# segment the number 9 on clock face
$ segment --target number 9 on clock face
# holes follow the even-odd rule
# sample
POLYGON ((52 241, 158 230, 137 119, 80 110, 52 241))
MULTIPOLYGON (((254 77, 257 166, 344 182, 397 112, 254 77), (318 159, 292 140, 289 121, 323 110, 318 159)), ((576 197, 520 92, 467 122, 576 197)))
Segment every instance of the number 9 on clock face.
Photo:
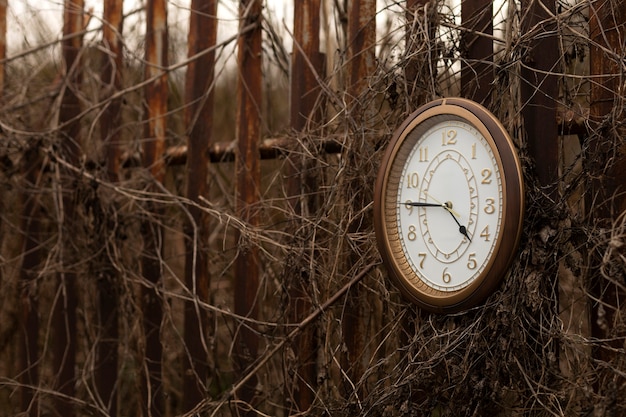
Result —
POLYGON ((427 104, 410 116, 392 138, 381 163, 375 190, 374 221, 379 249, 390 276, 406 297, 430 311, 451 312, 475 305, 495 290, 513 259, 521 235, 524 204, 521 168, 513 142, 497 119, 479 104, 463 99, 444 99, 427 104))

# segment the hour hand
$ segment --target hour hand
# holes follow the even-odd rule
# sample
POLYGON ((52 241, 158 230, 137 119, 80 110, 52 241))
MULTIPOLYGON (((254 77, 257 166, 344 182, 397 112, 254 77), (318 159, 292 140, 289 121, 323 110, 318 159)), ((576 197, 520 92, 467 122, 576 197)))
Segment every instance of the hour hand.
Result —
POLYGON ((456 216, 450 211, 449 212, 450 214, 453 218, 459 227, 459 232, 465 236, 470 242, 472 241, 467 231, 467 228, 463 225, 461 225, 456 216))

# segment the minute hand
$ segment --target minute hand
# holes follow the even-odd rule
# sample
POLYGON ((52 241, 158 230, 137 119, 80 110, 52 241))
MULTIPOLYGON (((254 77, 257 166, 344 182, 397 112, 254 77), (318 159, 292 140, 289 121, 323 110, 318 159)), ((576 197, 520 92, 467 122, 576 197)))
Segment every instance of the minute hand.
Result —
POLYGON ((406 206, 421 207, 441 207, 445 208, 445 206, 441 204, 430 203, 422 202, 408 202, 404 203, 406 206))

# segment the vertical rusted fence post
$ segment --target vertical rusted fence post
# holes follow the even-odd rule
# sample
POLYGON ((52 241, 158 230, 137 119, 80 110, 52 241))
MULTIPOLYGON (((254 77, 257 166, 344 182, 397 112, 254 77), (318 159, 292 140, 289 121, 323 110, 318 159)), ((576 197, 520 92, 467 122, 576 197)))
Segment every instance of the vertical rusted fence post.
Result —
POLYGON ((539 31, 530 43, 527 53, 522 59, 521 80, 521 93, 523 106, 522 113, 524 121, 528 151, 535 163, 535 172, 539 185, 544 188, 545 194, 554 200, 558 191, 557 181, 558 177, 558 127, 556 121, 558 93, 558 79, 556 73, 559 69, 559 61, 560 57, 555 16, 556 10, 556 2, 539 3, 533 0, 522 0, 521 5, 526 17, 522 23, 522 33, 528 33, 534 29, 539 31))
POLYGON ((437 26, 433 17, 437 12, 432 0, 407 0, 406 4, 407 8, 406 17, 407 21, 405 37, 406 41, 406 47, 405 56, 409 57, 405 69, 405 79, 409 105, 409 111, 413 111, 431 99, 433 92, 429 90, 430 85, 427 84, 427 80, 436 79, 437 75, 436 49, 435 45, 437 26), (424 43, 428 52, 426 61, 421 55, 415 56, 415 52, 424 48, 424 43))
POLYGON ((463 0, 461 4, 462 29, 461 40, 462 65, 461 74, 461 93, 463 97, 484 103, 487 98, 494 78, 493 57, 493 41, 491 36, 493 32, 493 0, 463 0))
POLYGON ((7 0, 0 0, 0 99, 4 98, 5 90, 5 80, 6 72, 5 68, 4 59, 6 59, 6 47, 7 25, 7 0))
POLYGON ((123 25, 123 0, 104 0, 103 21, 103 39, 104 47, 102 72, 103 88, 102 100, 109 100, 101 118, 101 134, 104 145, 108 179, 114 182, 118 180, 120 165, 120 154, 119 147, 121 139, 121 132, 120 128, 121 116, 120 112, 121 100, 111 98, 114 93, 122 89, 123 49, 122 35, 123 25))
MULTIPOLYGON (((262 72, 262 0, 241 0, 239 5, 240 19, 240 30, 251 27, 241 33, 238 42, 238 67, 236 127, 237 131, 236 178, 236 196, 235 200, 237 216, 253 231, 259 224, 259 204, 260 174, 259 144, 261 138, 262 72)), ((235 262, 234 290, 235 294, 235 314, 255 320, 258 316, 259 252, 257 245, 246 232, 236 231, 235 238, 239 247, 235 262)), ((245 375, 246 371, 257 355, 259 340, 251 322, 240 322, 237 327, 234 343, 235 367, 240 376, 245 375)), ((257 380, 256 375, 238 392, 237 415, 256 415, 253 402, 257 380)))
MULTIPOLYGON (((103 21, 102 89, 103 93, 101 99, 108 102, 103 112, 100 124, 101 137, 104 147, 104 155, 108 180, 115 182, 119 177, 120 159, 119 144, 121 140, 121 115, 120 111, 121 99, 111 97, 122 88, 123 48, 122 40, 123 12, 123 0, 104 0, 103 21)), ((115 387, 118 377, 118 299, 119 289, 116 270, 109 260, 106 251, 104 257, 98 266, 100 270, 97 278, 100 337, 96 349, 95 382, 99 397, 111 417, 117 417, 117 395, 115 387)))
POLYGON ((38 286, 36 281, 39 270, 41 258, 40 237, 39 201, 35 193, 29 192, 37 186, 41 165, 38 144, 35 144, 24 152, 23 172, 24 180, 24 190, 22 194, 22 229, 24 233, 23 241, 21 245, 23 254, 20 275, 21 316, 20 321, 21 340, 18 355, 18 371, 20 376, 19 381, 22 385, 20 398, 22 411, 27 412, 30 417, 39 416, 39 400, 35 390, 39 383, 39 350, 38 346, 39 318, 37 290, 38 286))
MULTIPOLYGON (((376 0, 348 0, 347 69, 348 121, 353 138, 347 157, 350 165, 356 169, 362 165, 362 156, 373 152, 369 131, 374 116, 369 102, 364 102, 370 78, 374 73, 375 67, 376 17, 376 0)), ((361 379, 363 372, 362 364, 365 342, 363 315, 363 293, 357 285, 347 296, 346 307, 342 322, 342 330, 348 356, 342 365, 346 370, 346 376, 351 380, 346 382, 346 393, 349 397, 363 394, 361 387, 354 388, 361 379)), ((371 195, 363 188, 368 185, 351 179, 346 194, 354 213, 362 213, 362 208, 371 203, 371 195)), ((348 227, 351 236, 367 228, 368 221, 362 214, 357 214, 348 227)), ((357 252, 352 251, 347 265, 348 269, 362 260, 357 252)))
MULTIPOLYGON (((626 53, 624 42, 626 35, 626 6, 619 0, 596 0, 590 2, 590 33, 591 97, 590 110, 591 134, 588 140, 588 150, 585 164, 591 178, 589 194, 587 200, 589 220, 596 230, 605 230, 607 235, 601 236, 601 246, 607 245, 612 238, 608 233, 614 228, 619 227, 620 218, 626 210, 626 198, 624 191, 626 180, 626 152, 624 146, 626 131, 623 90, 624 82, 624 57, 626 53)), ((620 386, 621 382, 615 382, 618 377, 610 369, 619 359, 619 352, 623 347, 624 330, 622 326, 626 293, 621 285, 619 275, 607 277, 602 274, 603 261, 601 253, 592 259, 588 267, 593 298, 591 319, 593 340, 604 341, 596 345, 593 352, 594 358, 603 364, 597 375, 597 388, 603 396, 622 395, 623 388, 611 393, 611 383, 620 386)))
MULTIPOLYGON (((164 401, 162 381, 162 347, 160 333, 163 311, 161 292, 162 284, 162 269, 161 260, 163 232, 158 219, 161 210, 153 204, 148 204, 147 210, 155 217, 145 219, 143 227, 144 252, 142 262, 142 272, 146 283, 142 288, 145 361, 142 384, 142 404, 144 416, 156 417, 164 415, 164 401)), ((167 5, 165 0, 148 0, 147 7, 145 54, 145 78, 152 81, 145 88, 146 114, 145 135, 143 149, 143 163, 152 175, 153 182, 163 183, 165 168, 163 157, 165 149, 167 103, 168 88, 166 71, 168 47, 167 14, 167 5)))
MULTIPOLYGON (((189 63, 186 76, 185 100, 187 104, 185 119, 188 131, 187 170, 187 198, 196 203, 200 203, 199 197, 208 197, 208 168, 209 160, 207 151, 210 143, 213 123, 214 93, 215 51, 206 52, 215 47, 217 35, 217 0, 191 0, 190 27, 188 37, 188 54, 190 58, 199 53, 204 54, 189 63)), ((184 337, 186 352, 183 362, 183 404, 184 410, 190 410, 208 394, 209 369, 213 332, 209 315, 195 300, 185 302, 184 337)), ((208 215, 196 206, 188 206, 190 219, 185 224, 186 249, 185 264, 185 283, 191 296, 202 302, 209 303, 210 274, 209 270, 208 247, 210 228, 208 215)))
MULTIPOLYGON (((60 415, 70 417, 76 414, 71 400, 75 393, 76 333, 76 312, 77 306, 76 273, 73 269, 77 254, 73 250, 73 244, 76 212, 75 208, 73 172, 63 169, 60 187, 63 206, 61 215, 62 248, 60 254, 61 271, 58 278, 60 296, 54 304, 51 320, 55 337, 53 350, 54 354, 54 368, 58 376, 58 388, 60 395, 56 397, 56 412, 60 415)), ((81 111, 80 101, 77 93, 81 85, 81 68, 80 57, 83 41, 82 37, 84 12, 84 0, 66 0, 64 6, 64 16, 62 50, 65 72, 65 76, 59 116, 62 158, 71 165, 77 166, 79 162, 80 148, 80 122, 77 118, 81 111)))
MULTIPOLYGON (((319 94, 319 88, 316 76, 321 76, 324 64, 324 56, 319 52, 320 42, 319 36, 320 24, 320 0, 294 0, 294 43, 291 59, 290 90, 290 120, 291 128, 296 131, 304 130, 308 121, 316 119, 313 113, 319 94)), ((313 403, 317 385, 317 344, 315 327, 311 326, 299 334, 292 343, 295 356, 294 369, 286 371, 292 376, 293 380, 286 383, 286 406, 290 415, 307 411, 313 403)), ((307 166, 297 151, 287 158, 287 189, 291 209, 296 219, 305 212, 311 213, 315 211, 315 203, 309 198, 305 197, 313 192, 315 178, 311 174, 306 172, 307 166)), ((289 321, 294 324, 299 323, 310 313, 312 305, 310 301, 311 279, 310 272, 297 270, 291 272, 289 288, 289 321)))
MULTIPOLYGON (((521 33, 530 36, 527 52, 521 59, 521 74, 520 93, 523 106, 521 110, 528 153, 534 164, 535 185, 541 188, 542 194, 539 198, 547 214, 553 216, 557 213, 559 198, 559 133, 556 118, 558 107, 559 91, 557 74, 560 70, 560 53, 556 17, 556 2, 539 2, 532 0, 522 0, 521 5, 524 18, 521 23, 521 33)), ((533 266, 541 275, 549 278, 554 289, 559 287, 559 271, 558 264, 539 263, 533 266)), ((557 340, 551 346, 547 346, 558 358, 561 353, 557 340)), ((558 298, 552 308, 559 311, 558 298)), ((537 229, 530 233, 538 233, 537 229)))

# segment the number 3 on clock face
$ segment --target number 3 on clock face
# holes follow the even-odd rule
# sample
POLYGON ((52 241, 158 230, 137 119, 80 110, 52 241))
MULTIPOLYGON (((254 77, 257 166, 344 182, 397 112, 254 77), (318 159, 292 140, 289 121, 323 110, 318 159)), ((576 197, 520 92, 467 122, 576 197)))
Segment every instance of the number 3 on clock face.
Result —
POLYGON ((374 221, 378 246, 391 278, 405 295, 420 306, 432 311, 450 312, 473 306, 491 293, 505 274, 517 248, 521 232, 524 204, 521 168, 513 142, 497 119, 479 104, 463 99, 443 99, 427 104, 411 115, 394 135, 383 158, 376 183, 374 213, 374 221))

